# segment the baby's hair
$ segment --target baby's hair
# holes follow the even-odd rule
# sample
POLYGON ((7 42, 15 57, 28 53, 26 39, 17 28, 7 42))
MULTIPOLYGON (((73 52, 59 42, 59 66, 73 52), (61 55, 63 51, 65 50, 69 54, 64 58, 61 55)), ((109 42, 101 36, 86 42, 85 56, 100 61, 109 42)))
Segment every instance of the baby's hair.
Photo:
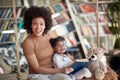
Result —
POLYGON ((56 42, 63 41, 65 41, 64 37, 60 36, 59 36, 55 38, 51 38, 50 41, 50 43, 53 48, 56 46, 56 42))
POLYGON ((35 6, 31 6, 31 7, 25 10, 24 15, 24 19, 23 17, 24 22, 24 26, 23 24, 24 29, 26 29, 28 34, 29 32, 30 34, 33 33, 32 30, 31 26, 32 24, 32 20, 35 18, 40 17, 44 19, 45 21, 45 31, 44 29, 43 36, 45 34, 51 29, 52 25, 52 20, 51 16, 52 14, 49 8, 48 7, 40 6, 42 7, 35 6))

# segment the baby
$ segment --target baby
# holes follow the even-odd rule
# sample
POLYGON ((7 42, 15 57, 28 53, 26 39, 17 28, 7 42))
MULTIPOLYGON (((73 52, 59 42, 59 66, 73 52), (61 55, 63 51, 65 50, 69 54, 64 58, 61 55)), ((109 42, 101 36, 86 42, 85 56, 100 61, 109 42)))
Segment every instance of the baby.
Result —
MULTIPOLYGON (((53 63, 55 68, 61 68, 70 67, 75 63, 75 59, 71 58, 64 54, 67 48, 67 46, 66 46, 64 37, 60 36, 59 36, 55 38, 51 38, 50 41, 51 45, 53 48, 54 54, 53 59, 53 63)), ((74 79, 82 79, 84 77, 88 78, 92 76, 92 74, 88 69, 84 67, 84 68, 80 70, 73 74, 72 75, 72 79, 74 76, 74 79)))

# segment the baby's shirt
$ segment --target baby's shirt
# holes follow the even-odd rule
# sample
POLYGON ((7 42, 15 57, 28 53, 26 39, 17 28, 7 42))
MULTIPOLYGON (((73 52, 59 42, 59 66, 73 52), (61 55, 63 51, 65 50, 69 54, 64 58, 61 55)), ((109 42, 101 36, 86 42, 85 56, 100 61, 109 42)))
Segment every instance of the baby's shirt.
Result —
POLYGON ((63 54, 62 55, 57 53, 55 53, 53 57, 53 61, 54 67, 59 68, 64 68, 69 66, 73 64, 75 62, 71 60, 67 55, 63 54))

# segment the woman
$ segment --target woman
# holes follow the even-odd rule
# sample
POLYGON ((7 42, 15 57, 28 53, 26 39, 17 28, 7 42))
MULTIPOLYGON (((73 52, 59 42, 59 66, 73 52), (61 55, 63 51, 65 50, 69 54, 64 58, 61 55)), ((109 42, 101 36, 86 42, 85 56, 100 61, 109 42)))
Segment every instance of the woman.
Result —
POLYGON ((71 80, 69 76, 65 75, 66 74, 70 73, 72 70, 72 68, 63 68, 57 69, 53 68, 52 62, 53 52, 53 51, 50 45, 49 41, 50 37, 47 34, 47 33, 50 29, 52 25, 51 13, 49 9, 44 7, 41 7, 33 6, 29 8, 25 11, 24 16, 24 29, 26 29, 26 30, 29 35, 23 42, 22 45, 23 51, 26 58, 28 62, 29 68, 29 73, 30 73, 28 77, 29 77, 29 80, 71 80))

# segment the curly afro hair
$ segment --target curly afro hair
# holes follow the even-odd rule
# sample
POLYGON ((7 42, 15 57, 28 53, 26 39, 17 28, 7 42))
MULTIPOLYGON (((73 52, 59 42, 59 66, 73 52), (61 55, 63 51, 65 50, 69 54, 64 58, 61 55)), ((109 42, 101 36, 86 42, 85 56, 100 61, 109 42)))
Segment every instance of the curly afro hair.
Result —
POLYGON ((32 34, 33 33, 32 30, 31 26, 32 24, 32 20, 37 17, 40 17, 44 19, 45 21, 45 29, 42 35, 46 34, 51 28, 52 26, 52 20, 51 16, 52 14, 49 8, 48 7, 40 6, 42 7, 35 6, 31 6, 31 7, 25 10, 23 19, 24 21, 24 23, 23 28, 26 29, 28 34, 32 34))

